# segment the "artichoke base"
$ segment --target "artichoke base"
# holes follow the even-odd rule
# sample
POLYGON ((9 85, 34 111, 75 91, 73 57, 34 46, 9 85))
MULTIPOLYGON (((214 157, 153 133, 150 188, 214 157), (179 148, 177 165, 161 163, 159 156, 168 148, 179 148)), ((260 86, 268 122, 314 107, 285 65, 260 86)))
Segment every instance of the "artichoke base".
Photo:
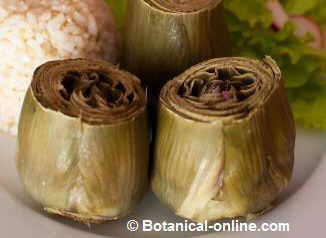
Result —
POLYGON ((80 214, 67 211, 63 210, 45 207, 44 210, 45 212, 49 214, 56 215, 67 218, 71 219, 77 222, 88 224, 92 223, 93 224, 100 224, 104 223, 108 221, 112 221, 117 220, 121 217, 119 216, 113 217, 109 217, 96 215, 80 214))

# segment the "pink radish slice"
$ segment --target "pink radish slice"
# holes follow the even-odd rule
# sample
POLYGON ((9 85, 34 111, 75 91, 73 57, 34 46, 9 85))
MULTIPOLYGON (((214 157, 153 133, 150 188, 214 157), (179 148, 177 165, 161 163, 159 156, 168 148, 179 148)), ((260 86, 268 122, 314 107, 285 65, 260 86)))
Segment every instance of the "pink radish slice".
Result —
POLYGON ((282 29, 287 22, 288 22, 289 18, 288 14, 286 12, 281 4, 278 0, 268 0, 266 3, 266 7, 271 11, 273 19, 273 27, 277 29, 278 30, 282 29))
POLYGON ((317 23, 313 20, 307 17, 303 16, 292 16, 291 15, 290 20, 296 27, 295 34, 300 37, 302 37, 309 33, 313 36, 314 40, 308 45, 314 48, 321 49, 323 46, 323 37, 321 29, 318 23, 317 23))
POLYGON ((323 47, 322 48, 326 50, 326 28, 325 26, 322 30, 323 40, 323 47))

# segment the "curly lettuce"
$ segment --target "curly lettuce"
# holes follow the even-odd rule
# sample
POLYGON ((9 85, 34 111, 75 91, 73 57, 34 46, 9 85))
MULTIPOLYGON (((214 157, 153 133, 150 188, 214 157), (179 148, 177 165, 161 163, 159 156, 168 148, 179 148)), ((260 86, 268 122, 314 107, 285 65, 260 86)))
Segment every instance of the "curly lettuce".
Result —
MULTIPOLYGON (((251 0, 249 6, 248 1, 236 0, 225 1, 226 13, 233 42, 233 54, 250 57, 262 57, 265 55, 270 55, 277 60, 282 70, 289 98, 297 121, 307 127, 326 130, 326 84, 322 76, 326 74, 325 66, 326 56, 325 50, 315 50, 306 45, 312 39, 308 36, 304 38, 296 37, 294 33, 294 26, 289 23, 281 30, 278 32, 271 31, 272 17, 270 12, 265 6, 265 0, 251 0)), ((310 16, 322 25, 326 25, 326 13, 323 0, 283 0, 282 2, 289 14, 310 16)))

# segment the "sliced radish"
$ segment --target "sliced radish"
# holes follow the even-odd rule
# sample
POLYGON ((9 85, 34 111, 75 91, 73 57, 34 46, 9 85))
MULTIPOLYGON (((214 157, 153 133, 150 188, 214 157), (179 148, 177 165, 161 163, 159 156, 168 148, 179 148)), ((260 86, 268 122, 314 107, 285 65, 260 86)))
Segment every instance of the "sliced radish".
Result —
POLYGON ((281 4, 278 0, 268 0, 266 3, 266 7, 271 11, 273 19, 273 27, 277 29, 278 30, 282 29, 287 22, 288 22, 289 18, 288 14, 286 12, 281 4))
POLYGON ((323 49, 325 49, 326 51, 326 28, 325 26, 322 30, 323 40, 323 49))
POLYGON ((318 23, 311 19, 305 16, 292 16, 291 15, 290 20, 296 27, 295 34, 300 37, 302 37, 309 33, 313 36, 314 40, 308 45, 314 48, 321 49, 323 46, 323 35, 320 27, 318 23))

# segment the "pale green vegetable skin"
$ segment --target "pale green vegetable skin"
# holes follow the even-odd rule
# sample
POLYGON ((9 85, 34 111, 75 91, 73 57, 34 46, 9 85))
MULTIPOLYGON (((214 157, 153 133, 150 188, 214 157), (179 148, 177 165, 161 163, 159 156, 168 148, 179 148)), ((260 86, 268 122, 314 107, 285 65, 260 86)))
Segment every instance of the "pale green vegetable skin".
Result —
POLYGON ((18 140, 17 166, 22 181, 26 189, 36 201, 42 204, 46 211, 69 217, 82 222, 100 222, 117 219, 127 214, 132 210, 142 197, 147 189, 148 183, 148 147, 149 143, 146 110, 140 113, 135 117, 119 123, 106 125, 91 125, 78 118, 68 116, 61 113, 44 107, 38 102, 31 88, 27 93, 21 115, 18 140))
POLYGON ((137 75, 148 85, 153 87, 161 87, 166 80, 170 79, 195 64, 207 59, 224 56, 228 56, 230 50, 229 41, 229 36, 223 14, 223 3, 219 0, 211 0, 201 5, 199 1, 177 3, 173 1, 141 0, 132 0, 128 2, 126 10, 126 17, 122 31, 123 39, 123 43, 121 57, 121 65, 129 71, 137 75), (190 10, 193 8, 197 10, 190 10))
POLYGON ((240 216, 249 218, 264 212, 273 206, 273 202, 287 186, 292 173, 294 156, 295 128, 291 111, 282 84, 279 70, 273 61, 268 58, 261 62, 242 58, 222 58, 206 62, 195 66, 166 85, 161 93, 155 151, 155 164, 153 174, 152 186, 154 193, 178 215, 193 220, 201 222, 205 220, 212 221, 225 218, 231 218, 240 216), (231 111, 227 117, 222 116, 206 115, 196 107, 189 110, 185 108, 186 102, 179 98, 172 102, 171 98, 175 96, 171 85, 176 85, 179 80, 183 81, 195 73, 206 67, 223 67, 227 65, 243 66, 261 74, 265 79, 264 88, 271 87, 251 102, 243 101, 254 108, 249 114, 241 118, 235 118, 231 111), (268 65, 274 68, 273 72, 268 65))

